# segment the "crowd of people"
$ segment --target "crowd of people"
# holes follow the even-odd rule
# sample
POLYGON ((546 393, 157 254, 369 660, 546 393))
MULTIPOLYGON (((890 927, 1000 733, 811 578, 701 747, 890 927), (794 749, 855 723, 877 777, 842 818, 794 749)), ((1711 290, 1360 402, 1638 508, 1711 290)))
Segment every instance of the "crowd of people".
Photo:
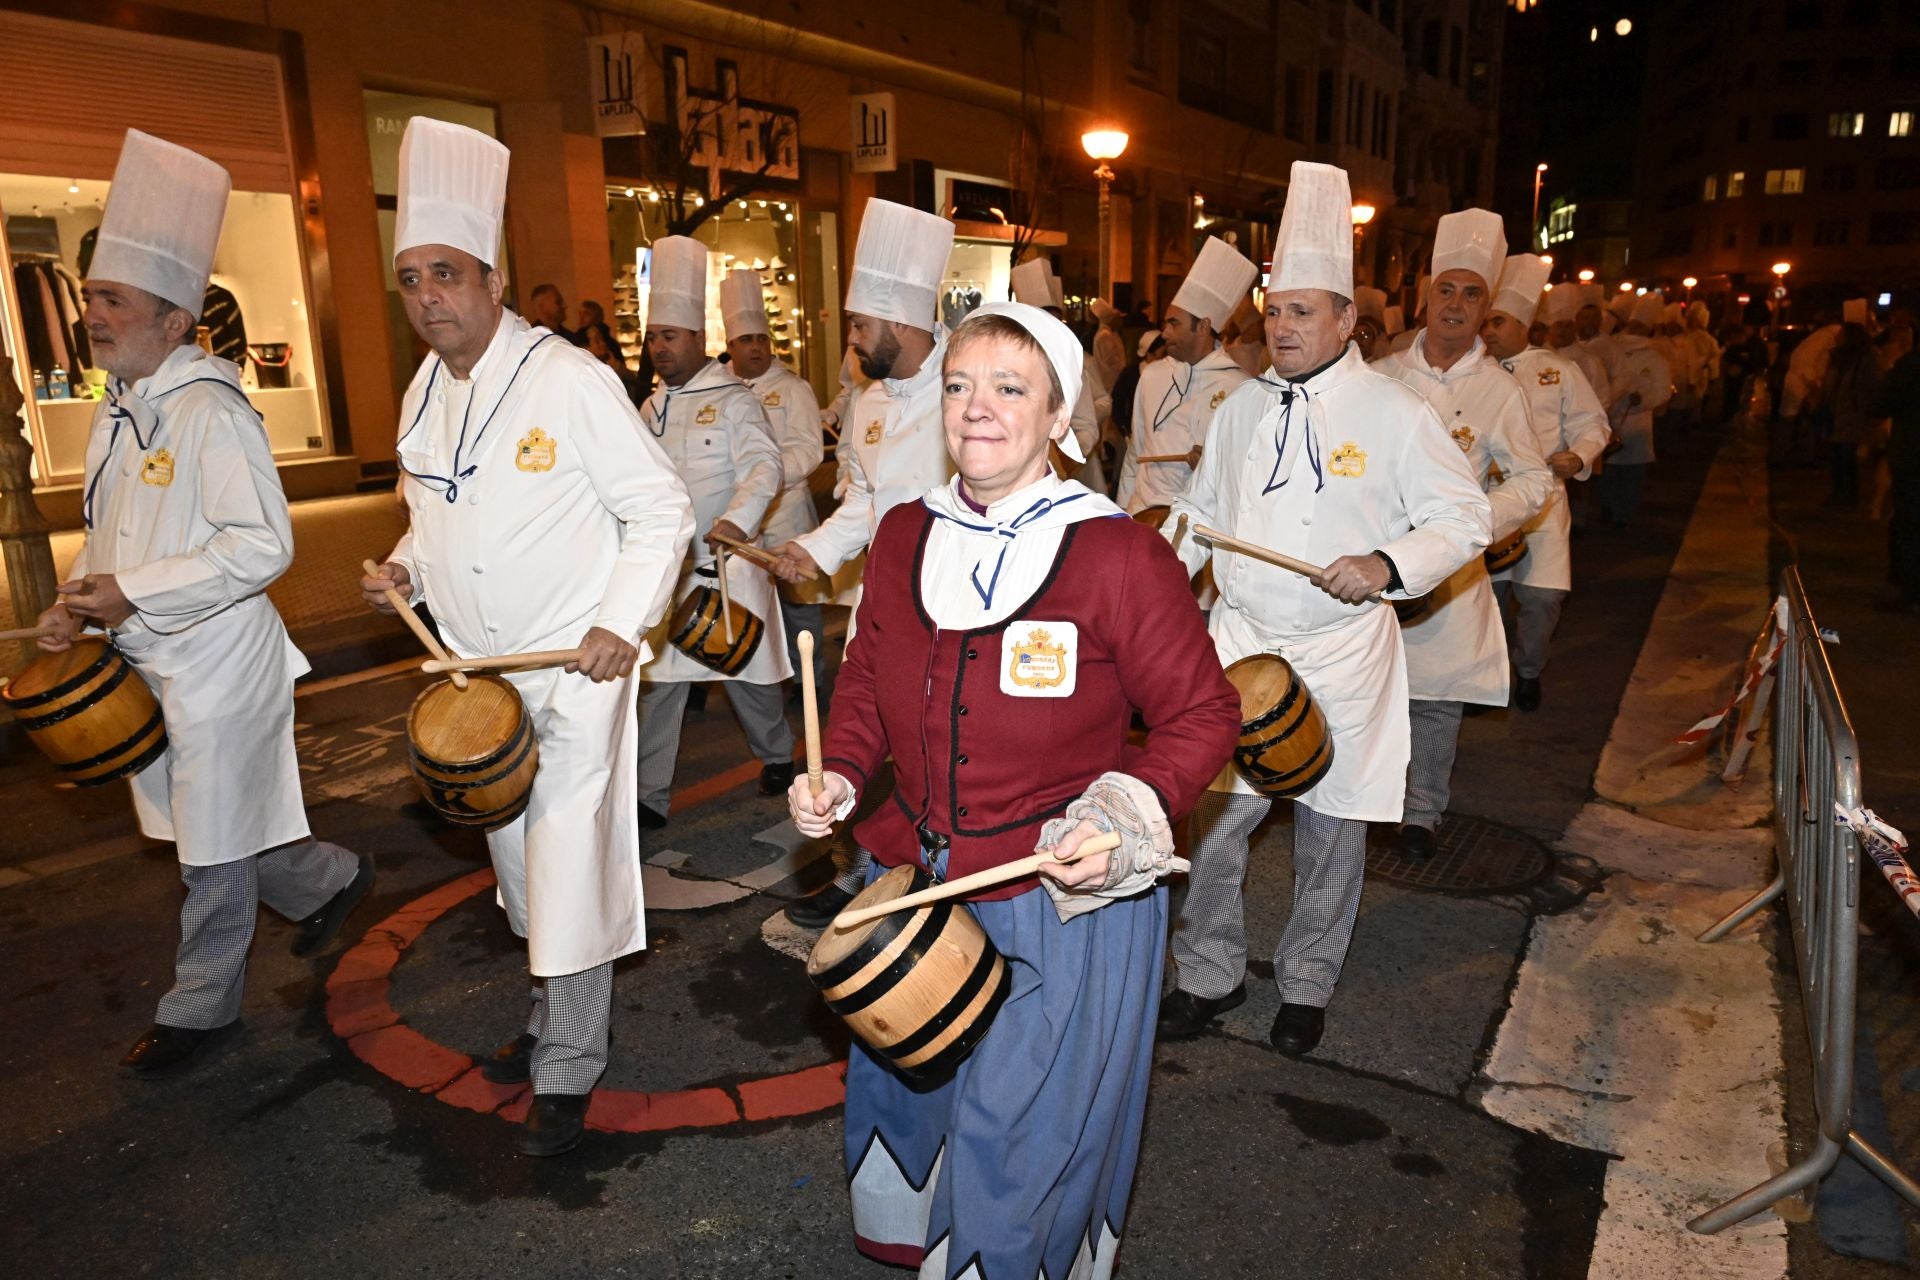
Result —
MULTIPOLYGON (((1369 824, 1387 824, 1406 857, 1432 858, 1444 836, 1455 750, 1467 705, 1535 708, 1571 577, 1571 528, 1633 521, 1660 434, 1688 432, 1721 397, 1749 397, 1779 359, 1741 332, 1722 350, 1707 305, 1549 281, 1545 259, 1508 252, 1499 216, 1477 208, 1444 216, 1411 309, 1355 282, 1347 174, 1325 164, 1295 163, 1269 280, 1227 240, 1208 238, 1154 326, 1099 299, 1084 343, 1045 260, 1018 264, 1013 300, 987 302, 948 330, 936 309, 955 230, 946 218, 875 198, 864 209, 846 295, 849 355, 830 404, 773 357, 758 281, 740 272, 718 284, 725 334, 707 334, 708 250, 688 236, 655 242, 643 341, 658 384, 633 397, 601 318, 570 332, 558 289, 535 288, 526 318, 508 308, 499 251, 508 149, 474 130, 418 117, 403 138, 393 268, 409 321, 430 351, 407 390, 396 431, 408 533, 359 583, 374 609, 425 605, 454 660, 567 649, 565 665, 507 669, 540 755, 524 810, 486 836, 507 921, 528 946, 529 1010, 482 1067, 490 1081, 532 1085, 518 1150, 547 1157, 574 1147, 608 1058, 613 962, 646 946, 639 830, 665 825, 689 690, 722 678, 770 796, 783 794, 803 835, 840 841, 838 878, 788 911, 797 924, 823 929, 890 867, 938 882, 1049 852, 1040 870, 965 901, 1011 972, 992 1030, 938 1082, 906 1078, 881 1048, 856 1041, 847 1075, 845 1146, 857 1246, 926 1275, 1109 1275, 1125 1224, 1156 1038, 1191 1037, 1246 998, 1248 843, 1278 797, 1292 800, 1293 909, 1273 951, 1276 1050, 1301 1056, 1319 1044, 1358 916, 1369 824), (1235 759, 1252 696, 1236 669, 1279 660, 1326 722, 1322 752, 1290 778, 1235 759), (797 776, 784 691, 826 603, 852 606, 816 777, 797 776), (717 594, 763 626, 760 646, 721 676, 666 635, 674 606, 717 594), (824 458, 832 434, 838 504, 821 520, 807 482, 824 458), (1175 911, 1163 880, 1184 870, 1189 890, 1175 911)), ((192 342, 229 180, 201 156, 134 133, 122 153, 87 291, 88 333, 111 379, 89 443, 86 547, 43 622, 58 653, 88 624, 106 629, 163 705, 170 747, 132 781, 142 831, 175 842, 187 888, 174 981, 126 1064, 141 1075, 179 1068, 236 1020, 258 901, 298 920, 297 953, 326 948, 373 881, 372 862, 309 835, 293 749, 292 684, 305 667, 263 590, 291 560, 289 515, 264 438, 231 366, 192 342)), ((1834 451, 1836 501, 1859 496, 1837 461, 1893 413, 1892 471, 1912 477, 1917 370, 1849 314, 1812 365, 1819 329, 1786 358, 1786 421, 1807 422, 1834 451)))

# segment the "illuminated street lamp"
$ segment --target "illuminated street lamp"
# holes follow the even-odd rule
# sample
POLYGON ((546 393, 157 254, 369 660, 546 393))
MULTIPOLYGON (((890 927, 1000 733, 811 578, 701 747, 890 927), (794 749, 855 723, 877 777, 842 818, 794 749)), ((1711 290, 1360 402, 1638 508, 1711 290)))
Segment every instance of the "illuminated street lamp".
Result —
POLYGON ((1773 324, 1776 328, 1783 322, 1786 296, 1785 278, 1791 269, 1791 262, 1781 261, 1772 264, 1771 271, 1775 278, 1775 283, 1770 293, 1770 302, 1773 314, 1773 324))
POLYGON ((1353 226, 1357 229, 1365 226, 1372 220, 1376 213, 1375 206, 1365 203, 1359 203, 1352 206, 1351 211, 1351 218, 1353 226))
POLYGON ((1595 276, 1595 272, 1591 269, 1581 269, 1577 274, 1578 279, 1582 284, 1592 282, 1595 276))
POLYGON ((1530 232, 1540 243, 1540 247, 1544 247, 1544 240, 1540 238, 1540 233, 1538 213, 1543 177, 1549 166, 1544 162, 1536 164, 1536 172, 1534 181, 1532 215, 1530 225, 1530 232))
POLYGON ((1129 143, 1129 136, 1123 129, 1102 126, 1083 133, 1081 141, 1086 154, 1096 161, 1095 176, 1099 185, 1099 293, 1105 300, 1111 292, 1111 227, 1110 186, 1115 176, 1109 162, 1121 156, 1129 143))

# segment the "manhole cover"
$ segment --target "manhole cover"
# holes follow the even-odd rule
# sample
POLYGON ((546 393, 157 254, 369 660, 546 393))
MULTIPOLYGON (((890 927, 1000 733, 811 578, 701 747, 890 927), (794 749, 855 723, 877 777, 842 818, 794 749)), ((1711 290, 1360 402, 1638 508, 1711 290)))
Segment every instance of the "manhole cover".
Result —
POLYGON ((1396 884, 1428 891, 1475 896, 1493 896, 1516 893, 1540 881, 1553 867, 1553 857, 1543 843, 1521 831, 1475 816, 1449 813, 1438 832, 1438 851, 1427 861, 1412 860, 1399 853, 1395 828, 1381 825, 1368 853, 1367 873, 1396 884))

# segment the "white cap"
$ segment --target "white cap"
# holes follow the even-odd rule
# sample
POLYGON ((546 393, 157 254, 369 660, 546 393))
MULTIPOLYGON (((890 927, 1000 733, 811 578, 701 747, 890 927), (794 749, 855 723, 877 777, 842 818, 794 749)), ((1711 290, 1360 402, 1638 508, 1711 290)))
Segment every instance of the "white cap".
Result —
POLYGON ((1223 327, 1258 275, 1258 267, 1219 237, 1208 237, 1204 243, 1193 265, 1171 303, 1195 316, 1207 319, 1216 330, 1223 327))
POLYGON ((760 279, 755 271, 737 267, 722 278, 719 290, 720 308, 722 313, 727 341, 752 335, 768 335, 770 331, 760 279))
POLYGON ((689 237, 676 235, 656 239, 651 246, 650 284, 645 321, 648 327, 672 327, 702 333, 706 326, 707 249, 703 242, 689 237))
POLYGON ((845 304, 846 311, 931 331, 936 324, 936 297, 953 243, 954 225, 948 219, 874 197, 866 205, 856 245, 854 266, 845 304))
POLYGON ((1866 298, 1844 300, 1842 316, 1845 323, 1868 325, 1870 316, 1868 302, 1866 298))
POLYGON ((90 266, 90 278, 138 287, 200 317, 231 186, 230 176, 221 166, 194 152, 130 128, 119 157, 90 266))
POLYGON ((1010 277, 1010 283, 1013 300, 1032 307, 1044 307, 1052 304, 1051 275, 1049 264, 1042 258, 1031 258, 1013 267, 1010 277))
POLYGON ((1491 308, 1508 314, 1524 325, 1531 325, 1540 299, 1541 291, 1551 271, 1551 264, 1533 253, 1507 256, 1501 272, 1491 308))
POLYGON ((1627 318, 1627 322, 1640 324, 1652 329, 1657 328, 1661 322, 1666 305, 1663 294, 1657 292, 1649 292, 1635 299, 1627 318))
POLYGON ((417 115, 408 122, 400 147, 398 203, 393 254, 424 245, 441 244, 467 252, 485 265, 499 266, 500 242, 510 151, 498 141, 470 128, 417 115))
POLYGON ((1354 299, 1359 316, 1372 318, 1383 323, 1387 296, 1386 290, 1362 286, 1355 289, 1354 299))
POLYGON ((1143 359, 1155 344, 1163 341, 1163 332, 1158 329, 1151 329, 1142 334, 1137 344, 1136 356, 1143 359))
POLYGON ((1403 306, 1399 304, 1390 304, 1384 308, 1381 319, 1386 334, 1390 336, 1397 335, 1405 331, 1406 327, 1403 306))
POLYGON ((1116 320, 1121 318, 1121 314, 1118 309, 1105 299, 1101 297, 1095 297, 1089 303, 1089 309, 1097 320, 1104 322, 1110 320, 1116 320))
MULTIPOLYGON (((1077 403, 1083 382, 1085 353, 1074 333, 1062 322, 1036 306, 1021 302, 993 301, 976 308, 956 330, 952 338, 961 338, 978 317, 1000 316, 1019 324, 1039 343, 1061 386, 1068 413, 1077 403)), ((1084 453, 1070 428, 1056 443, 1075 462, 1085 463, 1084 453)), ((947 351, 953 351, 953 341, 950 337, 947 351)))
POLYGON ((1470 208, 1442 216, 1438 221, 1430 271, 1435 277, 1448 270, 1464 270, 1479 275, 1491 290, 1499 276, 1507 250, 1503 221, 1499 215, 1483 209, 1470 208))
POLYGON ((1297 160, 1292 163, 1288 189, 1275 247, 1268 292, 1320 288, 1348 298, 1354 298, 1352 202, 1347 172, 1335 166, 1297 160))
POLYGON ((1582 287, 1570 283, 1548 289, 1542 300, 1541 307, 1549 324, 1573 321, 1582 303, 1582 287))

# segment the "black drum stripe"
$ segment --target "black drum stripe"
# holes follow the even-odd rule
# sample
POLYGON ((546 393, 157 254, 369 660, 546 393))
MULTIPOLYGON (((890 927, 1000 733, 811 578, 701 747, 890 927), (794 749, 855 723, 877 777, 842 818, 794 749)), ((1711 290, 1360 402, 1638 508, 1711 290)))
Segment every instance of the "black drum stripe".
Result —
POLYGON ((83 686, 116 658, 121 656, 116 648, 109 643, 102 651, 99 657, 83 671, 42 693, 19 698, 7 697, 8 701, 16 712, 28 710, 65 696, 83 686))
POLYGON ((1304 691, 1305 687, 1295 672, 1286 694, 1274 707, 1252 720, 1243 722, 1241 732, 1243 736, 1269 727, 1285 716, 1304 691))
POLYGON ((1243 766, 1249 773, 1255 773, 1274 781, 1283 781, 1313 768, 1326 751, 1329 739, 1323 738, 1320 744, 1296 767, 1284 770, 1277 770, 1260 763, 1259 757, 1264 751, 1266 744, 1258 748, 1236 748, 1236 755, 1242 759, 1243 766))
POLYGON ((911 1067, 893 1066, 901 1073, 916 1080, 929 1081, 952 1073, 971 1052, 990 1029, 1011 988, 1011 966, 1003 966, 1000 981, 995 992, 976 1020, 945 1050, 925 1063, 911 1067))
POLYGON ((966 1009, 985 986, 992 975, 999 954, 989 941, 983 948, 974 967, 961 986, 931 1018, 902 1040, 886 1046, 878 1046, 880 1052, 897 1060, 911 1056, 928 1045, 949 1027, 966 1009))
POLYGON ((424 779, 430 778, 435 786, 446 791, 466 791, 492 785, 506 779, 522 765, 535 746, 535 740, 530 730, 530 721, 522 718, 520 731, 500 751, 506 751, 518 748, 512 759, 503 764, 499 763, 499 751, 487 760, 471 766, 447 766, 433 757, 423 756, 409 747, 409 753, 416 766, 416 773, 424 779), (481 778, 444 779, 433 776, 429 771, 462 775, 499 764, 496 772, 481 778))
POLYGON ((1242 764, 1242 773, 1248 783, 1263 793, 1278 798, 1286 798, 1309 790, 1323 778, 1333 762, 1330 742, 1325 750, 1319 752, 1302 767, 1287 775, 1256 776, 1253 770, 1242 764), (1286 780, 1309 769, 1314 770, 1309 776, 1291 781, 1286 780))
MULTIPOLYGON (((830 968, 811 978, 822 992, 842 984, 854 976, 891 943, 912 916, 894 913, 880 918, 873 930, 854 951, 830 968)), ((932 880, 923 869, 915 868, 907 892, 916 892, 931 886, 932 880)), ((944 928, 944 917, 939 923, 944 928)))
POLYGON ((168 740, 163 731, 153 744, 128 761, 103 774, 86 779, 76 778, 72 780, 76 787, 93 787, 105 785, 139 772, 160 758, 168 748, 168 740))
MULTIPOLYGON (((495 769, 508 753, 518 751, 514 762, 524 758, 532 739, 530 719, 523 711, 513 735, 498 748, 485 757, 469 763, 449 762, 422 751, 409 740, 408 751, 410 759, 418 765, 439 772, 458 775, 479 773, 484 770, 495 769)), ((483 785, 481 782, 465 785, 483 785)))
POLYGON ((137 730, 106 751, 86 759, 59 765, 60 770, 71 772, 83 772, 107 763, 129 749, 162 724, 162 714, 157 708, 154 715, 137 730))
MULTIPOLYGON (((62 722, 95 706, 106 696, 118 688, 133 672, 128 664, 122 663, 106 680, 86 697, 59 709, 38 717, 18 717, 20 725, 31 732, 62 722)), ((21 704, 14 704, 17 712, 21 704)))
MULTIPOLYGON (((909 939, 893 961, 858 990, 826 1001, 830 1009, 844 1017, 865 1009, 890 993, 926 956, 945 928, 951 913, 951 903, 944 901, 930 905, 925 922, 909 939)), ((910 921, 917 915, 916 911, 895 913, 910 921)))

